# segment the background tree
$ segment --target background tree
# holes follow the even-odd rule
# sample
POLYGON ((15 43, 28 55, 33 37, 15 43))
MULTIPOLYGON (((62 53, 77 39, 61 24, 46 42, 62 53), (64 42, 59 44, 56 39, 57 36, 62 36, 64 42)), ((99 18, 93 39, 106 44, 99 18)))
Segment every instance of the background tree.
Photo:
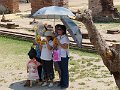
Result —
POLYGON ((94 46, 102 58, 103 61, 105 65, 109 70, 114 77, 114 78, 119 89, 120 89, 120 44, 116 44, 112 46, 114 47, 111 48, 107 45, 105 41, 100 34, 97 29, 93 22, 91 14, 91 12, 89 9, 88 11, 86 10, 82 13, 78 13, 76 16, 76 20, 82 22, 85 26, 88 31, 88 34, 91 42, 94 46))

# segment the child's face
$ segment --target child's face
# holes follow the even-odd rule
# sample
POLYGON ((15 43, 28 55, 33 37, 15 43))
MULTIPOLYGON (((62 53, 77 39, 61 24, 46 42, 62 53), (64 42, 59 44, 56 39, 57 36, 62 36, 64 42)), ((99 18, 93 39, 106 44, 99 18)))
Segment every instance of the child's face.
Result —
POLYGON ((52 37, 51 36, 47 36, 46 39, 49 41, 52 37))

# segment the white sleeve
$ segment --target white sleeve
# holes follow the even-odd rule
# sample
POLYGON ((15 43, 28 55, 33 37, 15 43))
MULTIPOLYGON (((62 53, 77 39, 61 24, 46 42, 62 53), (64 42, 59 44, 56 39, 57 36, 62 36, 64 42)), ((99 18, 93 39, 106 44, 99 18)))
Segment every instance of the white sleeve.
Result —
POLYGON ((62 43, 60 44, 65 44, 63 43, 69 44, 70 42, 68 37, 66 36, 62 39, 62 43))

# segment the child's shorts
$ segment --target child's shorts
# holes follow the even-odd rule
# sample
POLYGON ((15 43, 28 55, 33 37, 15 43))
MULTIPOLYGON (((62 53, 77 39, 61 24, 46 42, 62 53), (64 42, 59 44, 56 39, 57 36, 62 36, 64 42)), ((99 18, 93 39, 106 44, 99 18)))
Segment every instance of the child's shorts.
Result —
POLYGON ((53 65, 53 61, 51 60, 52 61, 42 60, 43 68, 44 72, 44 76, 46 80, 47 79, 53 80, 54 78, 54 74, 53 65))

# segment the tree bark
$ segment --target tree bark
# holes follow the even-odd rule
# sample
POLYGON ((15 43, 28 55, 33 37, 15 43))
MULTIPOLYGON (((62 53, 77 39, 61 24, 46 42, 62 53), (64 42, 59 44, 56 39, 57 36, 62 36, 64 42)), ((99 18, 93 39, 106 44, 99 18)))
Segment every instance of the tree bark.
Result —
POLYGON ((119 55, 120 51, 120 46, 119 44, 115 45, 114 44, 112 48, 109 48, 109 47, 106 43, 102 36, 101 36, 93 22, 91 14, 91 11, 90 10, 86 10, 82 13, 78 13, 76 16, 76 20, 82 22, 85 26, 88 31, 88 34, 90 38, 91 43, 92 43, 102 58, 103 62, 105 65, 113 75, 115 79, 117 85, 120 90, 120 53, 119 55))

